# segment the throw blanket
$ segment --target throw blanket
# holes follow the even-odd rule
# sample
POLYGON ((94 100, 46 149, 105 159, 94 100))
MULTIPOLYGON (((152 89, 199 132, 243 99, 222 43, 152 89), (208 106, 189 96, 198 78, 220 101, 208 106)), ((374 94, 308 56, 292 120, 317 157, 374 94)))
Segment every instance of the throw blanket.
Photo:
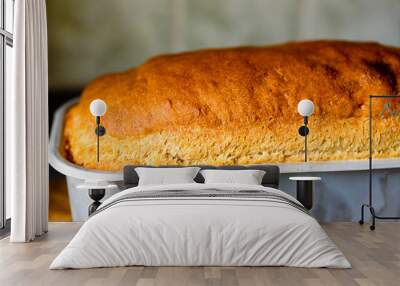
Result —
POLYGON ((155 191, 135 192, 126 194, 109 201, 101 206, 98 210, 91 215, 91 217, 101 212, 122 202, 133 201, 139 201, 159 199, 166 199, 168 200, 173 199, 177 200, 198 199, 203 199, 207 200, 212 199, 225 199, 227 198, 241 200, 245 199, 248 200, 254 199, 259 201, 262 200, 284 204, 291 206, 307 214, 309 214, 307 209, 300 203, 281 194, 265 190, 261 190, 247 189, 231 191, 223 189, 217 189, 205 188, 201 190, 175 190, 155 191))

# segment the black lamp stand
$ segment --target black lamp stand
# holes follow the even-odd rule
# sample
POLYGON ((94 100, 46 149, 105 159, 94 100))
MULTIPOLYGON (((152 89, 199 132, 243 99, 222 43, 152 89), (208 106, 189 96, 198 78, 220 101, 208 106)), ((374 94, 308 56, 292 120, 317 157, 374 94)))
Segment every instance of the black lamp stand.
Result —
POLYGON ((89 196, 93 201, 93 202, 90 206, 89 204, 88 210, 89 216, 93 214, 101 204, 100 200, 105 196, 105 189, 89 189, 89 196))
MULTIPOLYGON (((88 207, 89 216, 96 211, 96 210, 100 205, 101 204, 100 200, 104 197, 105 193, 105 189, 89 189, 89 196, 94 202, 88 207)), ((100 124, 100 116, 96 116, 96 125, 95 133, 97 136, 97 162, 99 162, 99 153, 100 145, 99 147, 100 139, 99 141, 100 136, 104 136, 106 132, 106 131, 105 127, 100 124)))
POLYGON ((372 126, 373 128, 372 119, 373 121, 372 111, 372 107, 373 99, 390 99, 399 98, 399 95, 370 95, 369 98, 369 190, 368 203, 362 204, 361 209, 361 218, 359 222, 360 225, 364 224, 364 208, 369 208, 372 220, 372 224, 370 226, 370 230, 375 230, 375 223, 376 219, 385 220, 395 220, 400 219, 400 217, 393 216, 393 217, 380 216, 376 215, 375 210, 373 206, 372 194, 373 190, 372 185, 372 175, 373 169, 372 165, 373 155, 373 141, 372 137, 373 133, 372 126))
POLYGON ((304 142, 304 160, 306 163, 308 159, 307 156, 307 135, 309 134, 308 121, 308 116, 305 116, 304 119, 304 125, 299 128, 298 131, 299 135, 303 136, 305 141, 304 142))

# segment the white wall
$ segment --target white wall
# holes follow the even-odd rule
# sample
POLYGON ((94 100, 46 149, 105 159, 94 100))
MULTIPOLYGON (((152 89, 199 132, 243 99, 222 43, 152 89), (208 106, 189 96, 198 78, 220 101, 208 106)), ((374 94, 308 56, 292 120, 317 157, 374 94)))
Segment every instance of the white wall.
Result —
POLYGON ((392 45, 400 45, 400 0, 394 0, 119 0, 115 1, 105 0, 48 0, 49 51, 50 55, 50 87, 80 87, 98 75, 109 72, 123 70, 141 63, 151 56, 156 54, 209 47, 216 47, 242 45, 261 45, 292 40, 322 38, 338 38, 377 41, 392 45))

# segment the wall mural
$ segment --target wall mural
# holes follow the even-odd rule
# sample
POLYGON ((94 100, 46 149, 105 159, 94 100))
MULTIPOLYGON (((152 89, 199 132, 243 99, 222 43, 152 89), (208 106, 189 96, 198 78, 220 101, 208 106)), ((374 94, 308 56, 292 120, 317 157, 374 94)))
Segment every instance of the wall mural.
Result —
MULTIPOLYGON (((399 50, 388 46, 400 46, 398 28, 400 2, 396 0, 328 1, 257 0, 240 1, 232 0, 144 0, 131 1, 85 0, 47 1, 49 52, 49 99, 50 121, 54 111, 69 99, 80 97, 80 101, 65 113, 64 127, 57 123, 57 132, 64 134, 60 150, 69 161, 84 168, 116 171, 126 164, 182 165, 199 164, 237 164, 279 162, 302 162, 304 158, 304 139, 297 131, 304 121, 297 109, 298 101, 307 98, 315 103, 315 111, 309 119, 308 158, 309 162, 346 160, 346 164, 336 164, 343 168, 363 165, 368 157, 368 94, 398 94, 399 50), (257 49, 225 50, 218 52, 203 51, 152 58, 157 55, 217 47, 260 46, 308 39, 345 39, 357 41, 375 41, 383 44, 340 42, 284 45, 257 49), (104 99, 108 108, 101 120, 106 132, 100 139, 99 163, 97 157, 96 119, 88 109, 93 99, 104 99), (363 163, 348 163, 354 159, 364 159, 363 163)), ((361 203, 367 196, 366 171, 343 171, 313 174, 324 178, 317 185, 313 213, 320 220, 359 220, 361 203)), ((87 206, 92 203, 87 194, 75 188, 83 182, 77 178, 60 174, 50 167, 50 220, 76 220, 87 215, 87 206)), ((398 158, 399 117, 390 117, 388 109, 381 120, 374 120, 374 158, 398 158)), ((382 214, 398 213, 398 169, 388 175, 386 170, 374 172, 376 185, 385 180, 384 186, 378 185, 374 197, 382 214)), ((282 172, 279 188, 295 196, 295 185, 287 178, 292 175, 282 172)), ((375 106, 374 113, 377 118, 385 105, 383 101, 375 106)), ((393 113, 399 109, 398 101, 389 101, 393 113)))

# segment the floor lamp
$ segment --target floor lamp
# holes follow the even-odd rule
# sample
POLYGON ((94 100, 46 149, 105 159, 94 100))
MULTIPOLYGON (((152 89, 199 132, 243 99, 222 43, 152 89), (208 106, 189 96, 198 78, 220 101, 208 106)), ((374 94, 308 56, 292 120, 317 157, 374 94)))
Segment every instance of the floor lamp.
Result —
MULTIPOLYGON (((105 127, 101 125, 101 117, 106 113, 107 107, 106 103, 100 99, 96 99, 91 102, 90 107, 90 111, 92 115, 96 117, 96 126, 95 133, 97 137, 97 162, 99 162, 100 156, 100 150, 99 152, 100 146, 100 142, 99 138, 105 135, 106 131, 105 127)), ((89 196, 94 202, 90 205, 88 209, 89 215, 96 211, 96 210, 101 204, 100 200, 105 196, 105 188, 91 188, 87 191, 89 191, 89 196)))

